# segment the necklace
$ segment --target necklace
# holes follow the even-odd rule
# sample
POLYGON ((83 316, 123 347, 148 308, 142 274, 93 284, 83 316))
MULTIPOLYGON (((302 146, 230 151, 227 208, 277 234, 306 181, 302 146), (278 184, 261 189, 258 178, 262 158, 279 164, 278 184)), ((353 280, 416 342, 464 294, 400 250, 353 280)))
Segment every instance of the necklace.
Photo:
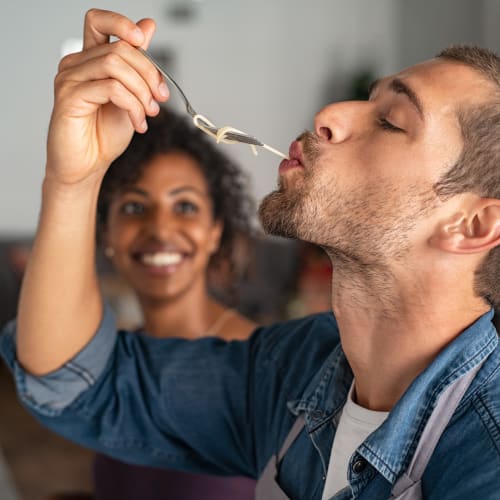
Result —
MULTIPOLYGON (((208 336, 216 336, 219 331, 233 315, 237 314, 237 310, 230 308, 228 309, 224 309, 221 313, 210 326, 206 329, 204 333, 197 336, 189 337, 185 338, 194 338, 208 336)), ((144 325, 141 327, 136 329, 135 332, 141 332, 145 333, 144 325)), ((158 338, 167 337, 171 335, 159 335, 158 338)))
POLYGON ((216 319, 212 325, 206 330, 206 335, 216 336, 217 332, 221 329, 231 316, 237 313, 234 309, 225 309, 216 319))

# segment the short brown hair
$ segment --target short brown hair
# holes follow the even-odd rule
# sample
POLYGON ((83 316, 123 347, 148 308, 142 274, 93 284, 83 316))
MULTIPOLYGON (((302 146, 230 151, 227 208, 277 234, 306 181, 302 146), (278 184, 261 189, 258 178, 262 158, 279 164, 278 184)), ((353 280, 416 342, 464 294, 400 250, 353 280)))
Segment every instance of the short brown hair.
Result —
MULTIPOLYGON (((436 193, 443 198, 465 192, 473 192, 482 197, 500 199, 500 57, 492 51, 480 47, 459 45, 450 47, 442 51, 437 57, 466 64, 479 72, 488 80, 494 83, 497 89, 489 102, 460 109, 458 115, 463 137, 463 149, 457 162, 435 185, 436 193)), ((500 309, 500 247, 495 247, 488 254, 476 271, 475 288, 476 292, 496 308, 500 309)))

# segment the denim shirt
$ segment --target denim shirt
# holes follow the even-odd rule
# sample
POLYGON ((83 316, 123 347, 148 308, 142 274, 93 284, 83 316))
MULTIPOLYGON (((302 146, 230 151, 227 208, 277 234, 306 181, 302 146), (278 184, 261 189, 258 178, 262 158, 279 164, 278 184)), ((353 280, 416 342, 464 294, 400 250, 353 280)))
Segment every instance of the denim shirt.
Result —
MULTIPOLYGON (((331 312, 257 329, 249 340, 227 342, 217 338, 205 338, 193 341, 176 338, 158 339, 135 333, 116 331, 112 314, 107 307, 100 327, 86 347, 60 369, 42 377, 33 377, 22 369, 15 358, 15 323, 8 324, 0 340, 0 349, 15 378, 20 399, 43 424, 73 441, 128 462, 211 474, 259 476, 271 456, 277 452, 298 415, 305 415, 305 428, 293 443, 279 466, 278 483, 291 499, 321 499, 331 449, 339 419, 353 376, 340 344, 337 324, 331 312)), ((389 498, 392 486, 410 462, 425 424, 443 390, 461 374, 484 360, 482 366, 451 419, 431 458, 422 480, 423 498, 435 500, 496 499, 500 497, 500 349, 491 311, 481 317, 449 344, 413 382, 391 411, 386 421, 361 444, 351 458, 348 471, 349 486, 334 496, 336 500, 355 498, 375 500, 389 498)))

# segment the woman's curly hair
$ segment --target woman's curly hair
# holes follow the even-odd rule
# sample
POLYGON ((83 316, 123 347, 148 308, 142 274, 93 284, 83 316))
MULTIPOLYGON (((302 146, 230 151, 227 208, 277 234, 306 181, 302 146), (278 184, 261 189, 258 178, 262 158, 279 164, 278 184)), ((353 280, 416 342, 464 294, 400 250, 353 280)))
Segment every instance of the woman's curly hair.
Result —
POLYGON ((229 265, 230 270, 234 272, 234 249, 237 238, 247 237, 253 234, 252 218, 255 212, 254 202, 248 193, 248 177, 234 162, 221 152, 219 147, 205 134, 184 118, 165 108, 161 108, 160 113, 155 117, 148 119, 148 131, 143 134, 135 133, 127 149, 111 164, 102 182, 98 200, 97 219, 98 242, 106 228, 109 209, 112 198, 126 186, 137 182, 147 164, 158 154, 173 152, 183 152, 196 160, 207 183, 212 202, 214 218, 220 220, 224 225, 219 249, 210 261, 210 269, 214 270, 223 262, 229 265))

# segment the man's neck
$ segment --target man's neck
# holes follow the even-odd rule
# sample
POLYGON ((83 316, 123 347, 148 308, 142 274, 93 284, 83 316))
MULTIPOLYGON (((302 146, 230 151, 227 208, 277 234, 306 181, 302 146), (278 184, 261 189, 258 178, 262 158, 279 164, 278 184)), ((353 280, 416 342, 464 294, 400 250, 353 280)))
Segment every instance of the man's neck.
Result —
POLYGON ((410 384, 434 359, 444 348, 466 328, 488 310, 488 306, 479 298, 459 290, 447 289, 430 281, 423 288, 421 280, 416 291, 414 285, 408 286, 386 282, 384 292, 374 293, 373 286, 362 287, 359 280, 354 284, 351 278, 348 283, 344 278, 333 275, 332 307, 338 323, 343 349, 348 359, 356 380, 356 402, 366 408, 381 411, 389 411, 400 398, 410 384))

